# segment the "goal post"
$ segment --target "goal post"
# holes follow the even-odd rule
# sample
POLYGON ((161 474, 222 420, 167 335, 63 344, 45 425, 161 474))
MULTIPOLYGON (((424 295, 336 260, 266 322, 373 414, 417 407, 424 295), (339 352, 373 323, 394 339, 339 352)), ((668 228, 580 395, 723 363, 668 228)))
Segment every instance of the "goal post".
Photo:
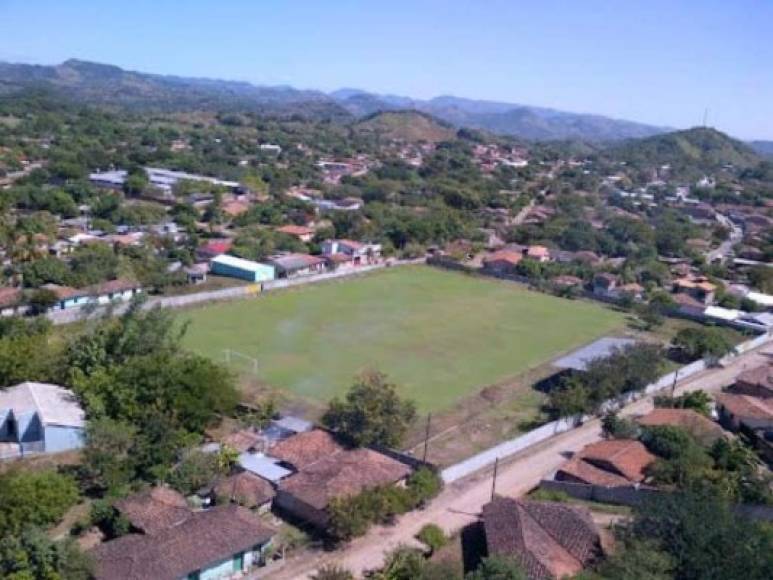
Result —
POLYGON ((258 364, 258 359, 245 354, 233 349, 223 349, 225 364, 232 367, 238 361, 248 366, 253 374, 257 376, 259 367, 258 364))

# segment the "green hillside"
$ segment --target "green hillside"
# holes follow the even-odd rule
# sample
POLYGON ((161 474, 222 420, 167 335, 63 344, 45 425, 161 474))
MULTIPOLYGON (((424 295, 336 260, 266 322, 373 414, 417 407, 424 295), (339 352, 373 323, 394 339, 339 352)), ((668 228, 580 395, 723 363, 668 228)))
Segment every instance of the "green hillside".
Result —
POLYGON ((669 164, 677 170, 687 168, 697 171, 712 171, 729 164, 739 168, 751 167, 762 161, 759 155, 747 145, 715 129, 702 127, 697 127, 688 130, 673 132, 642 139, 629 141, 608 150, 609 154, 616 159, 640 166, 653 166, 669 164))
POLYGON ((454 139, 457 131, 450 125, 421 112, 415 111, 389 111, 372 114, 354 125, 354 129, 361 134, 372 134, 387 139, 391 139, 409 142, 438 142, 454 139))

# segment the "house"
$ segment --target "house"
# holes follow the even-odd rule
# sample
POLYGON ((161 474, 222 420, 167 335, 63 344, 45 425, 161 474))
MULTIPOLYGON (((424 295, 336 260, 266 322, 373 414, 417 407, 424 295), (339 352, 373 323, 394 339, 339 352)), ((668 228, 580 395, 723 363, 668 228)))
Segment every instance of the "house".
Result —
POLYGON ((627 486, 643 482, 646 477, 646 468, 656 460, 655 456, 647 451, 646 447, 638 441, 623 439, 601 441, 586 446, 556 472, 555 480, 608 487, 627 486))
POLYGON ((333 499, 356 495, 367 489, 379 486, 394 485, 404 482, 412 470, 409 466, 388 456, 367 448, 350 449, 338 443, 331 433, 318 429, 295 435, 277 443, 269 450, 272 456, 293 467, 296 472, 279 483, 274 505, 288 515, 307 522, 319 528, 324 528, 328 522, 327 507, 333 499))
POLYGON ((595 275, 592 282, 593 294, 597 296, 608 297, 613 297, 618 283, 618 277, 615 275, 607 272, 603 272, 595 275))
POLYGON ((0 457, 17 456, 32 453, 53 453, 77 449, 83 446, 85 427, 85 413, 72 392, 58 385, 32 382, 26 382, 0 390, 0 442, 8 445, 0 445, 0 457))
POLYGON ((587 251, 583 250, 574 253, 574 259, 575 261, 590 265, 595 265, 601 262, 601 258, 595 252, 591 251, 587 251))
POLYGON ((23 296, 22 288, 12 287, 2 287, 0 290, 0 316, 13 316, 24 312, 27 308, 22 304, 23 296))
POLYGON ((326 265, 326 261, 322 258, 306 254, 296 253, 291 253, 274 256, 268 259, 267 263, 274 266, 277 278, 291 278, 319 273, 324 272, 326 265))
POLYGON ((340 254, 350 257, 355 266, 367 263, 375 263, 381 256, 382 248, 380 244, 375 244, 365 243, 344 239, 342 240, 327 240, 322 243, 321 249, 324 256, 331 257, 340 254))
POLYGON ((128 520, 134 532, 152 535, 183 522, 191 515, 191 510, 184 496, 178 492, 166 486, 153 487, 114 502, 114 508, 128 520))
POLYGON ((127 301, 143 290, 140 284, 134 281, 126 279, 117 279, 79 289, 53 284, 45 284, 41 288, 52 292, 58 301, 51 308, 51 310, 66 310, 91 304, 104 305, 119 301, 127 301))
POLYGON ((735 394, 740 394, 767 399, 773 399, 773 364, 765 364, 743 372, 738 375, 735 382, 732 386, 728 387, 727 392, 735 394))
POLYGON ((667 425, 681 428, 685 430, 704 446, 709 447, 719 439, 726 437, 726 433, 721 426, 707 417, 691 409, 658 408, 645 415, 638 418, 638 423, 643 426, 660 426, 667 425))
POLYGON ((321 457, 325 457, 339 453, 346 449, 330 432, 319 429, 313 429, 286 438, 276 443, 271 449, 271 455, 291 466, 297 471, 315 462, 321 457))
POLYGON ((311 228, 303 226, 294 225, 287 225, 276 228, 276 231, 296 238, 302 242, 307 243, 311 242, 315 234, 315 230, 311 228))
POLYGON ((674 281, 673 286, 674 293, 683 293, 688 295, 705 305, 709 305, 713 303, 717 286, 710 282, 706 277, 700 276, 691 276, 689 277, 681 278, 674 281))
POLYGON ((493 253, 483 258, 483 269, 487 272, 496 275, 511 275, 516 273, 516 268, 523 258, 523 254, 512 250, 503 249, 493 253))
POLYGON ((773 430, 773 398, 760 398, 743 394, 722 393, 716 396, 717 407, 721 423, 736 432, 743 427, 750 430, 760 429, 773 430))
POLYGON ((247 212, 251 207, 249 202, 237 199, 229 199, 231 200, 223 201, 222 208, 223 213, 231 218, 237 217, 247 212))
POLYGON ((575 288, 583 286, 583 280, 578 277, 570 275, 560 275, 551 279, 551 283, 556 286, 562 288, 575 288))
POLYGON ((550 251, 547 247, 539 245, 532 245, 527 248, 525 255, 526 257, 534 260, 540 262, 547 262, 551 260, 550 251))
POLYGON ((218 240, 211 240, 198 247, 196 251, 196 259, 203 262, 208 261, 222 254, 228 253, 231 249, 233 245, 233 240, 229 239, 220 239, 218 240))
POLYGON ((207 279, 207 274, 209 271, 209 263, 201 262, 192 265, 183 269, 184 275, 185 273, 187 283, 195 285, 205 283, 207 279))
POLYGON ((257 516, 244 507, 233 505, 223 505, 207 510, 189 513, 188 517, 153 534, 130 533, 97 546, 89 552, 94 561, 94 573, 96 580, 194 580, 236 578, 265 562, 265 556, 275 532, 257 516))
POLYGON ((213 258, 210 262, 210 269, 212 274, 246 280, 250 282, 263 282, 275 279, 275 269, 273 266, 248 260, 226 254, 222 254, 213 258))
POLYGON ((549 580, 576 575, 602 555, 600 534, 586 508, 555 502, 527 501, 496 496, 491 502, 482 507, 482 521, 488 555, 515 559, 520 562, 529 580, 549 580))
POLYGON ((214 485, 214 493, 218 502, 223 499, 251 509, 256 509, 261 512, 265 511, 269 508, 276 493, 273 486, 265 479, 248 471, 241 471, 220 480, 214 485))
POLYGON ((142 292, 142 287, 139 283, 132 280, 124 279, 117 279, 90 286, 85 289, 91 299, 91 301, 101 305, 108 304, 117 301, 126 301, 131 299, 137 294, 142 292))
POLYGON ((635 300, 640 301, 643 299, 644 289, 642 286, 637 283, 630 283, 618 286, 615 293, 618 297, 622 297, 627 296, 635 300))

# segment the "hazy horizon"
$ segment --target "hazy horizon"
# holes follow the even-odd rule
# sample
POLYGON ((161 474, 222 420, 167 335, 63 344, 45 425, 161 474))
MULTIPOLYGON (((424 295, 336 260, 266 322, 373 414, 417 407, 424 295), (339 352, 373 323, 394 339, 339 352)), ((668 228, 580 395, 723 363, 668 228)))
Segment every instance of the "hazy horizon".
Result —
POLYGON ((158 74, 246 81, 258 85, 283 85, 326 92, 349 87, 373 93, 399 95, 423 100, 445 95, 555 109, 676 128, 700 125, 708 109, 708 124, 741 139, 773 139, 773 44, 766 38, 773 21, 773 3, 756 0, 733 2, 687 0, 676 5, 660 0, 644 3, 597 1, 568 6, 551 1, 535 6, 519 2, 454 3, 435 0, 380 2, 331 1, 326 3, 230 0, 194 0, 185 4, 136 0, 128 11, 125 3, 76 0, 67 3, 0 1, 0 60, 38 64, 58 64, 70 58, 117 65, 125 69, 158 74))

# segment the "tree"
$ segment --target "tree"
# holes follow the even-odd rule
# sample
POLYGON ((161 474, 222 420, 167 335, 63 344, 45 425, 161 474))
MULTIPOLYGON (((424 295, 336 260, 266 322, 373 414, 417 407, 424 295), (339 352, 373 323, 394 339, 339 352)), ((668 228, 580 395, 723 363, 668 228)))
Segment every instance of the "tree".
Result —
POLYGON ((634 439, 638 438, 639 432, 639 428, 636 422, 628 418, 620 418, 617 413, 609 412, 602 417, 602 430, 605 437, 613 439, 634 439))
POLYGON ((46 312, 60 301, 55 292, 47 288, 41 288, 35 290, 28 299, 28 303, 30 307, 32 314, 38 315, 46 313, 46 312))
POLYGON ((490 556, 483 559, 478 568, 473 572, 467 575, 465 580, 527 580, 527 576, 519 562, 513 558, 507 558, 499 556, 490 556))
POLYGON ((86 443, 83 454, 82 470, 84 479, 91 488, 114 494, 126 488, 135 477, 135 466, 131 451, 134 445, 136 433, 136 428, 129 424, 114 420, 107 417, 101 417, 89 421, 86 432, 86 443))
POLYGON ((733 350, 733 345, 719 329, 713 328, 699 328, 689 327, 680 330, 673 339, 673 344, 676 348, 680 349, 689 360, 696 360, 702 358, 710 358, 717 359, 727 354, 733 350))
POLYGON ((40 529, 29 527, 17 535, 3 535, 0 540, 0 577, 10 580, 91 580, 93 565, 88 556, 79 550, 74 541, 68 540, 57 542, 53 541, 40 529))
POLYGON ((395 447, 399 445, 407 430, 416 417, 416 410, 413 402, 401 399, 394 384, 387 382, 386 375, 376 372, 366 372, 359 376, 348 392, 343 402, 336 397, 331 402, 322 420, 326 426, 339 433, 359 446, 380 445, 388 447, 395 447))
POLYGON ((734 515, 729 504, 713 492, 702 490, 668 494, 659 494, 635 509, 633 521, 624 528, 623 533, 637 539, 652 541, 657 547, 670 555, 674 563, 674 575, 675 580, 718 579, 764 580, 773 577, 773 535, 767 525, 734 515))
POLYGON ((655 406, 659 408, 667 408, 688 409, 693 410, 705 416, 710 416, 713 399, 704 390, 698 390, 689 392, 676 397, 664 396, 656 396, 654 400, 655 406))
POLYGON ((658 548, 655 542, 648 540, 629 539, 615 552, 599 566, 598 573, 602 578, 612 580, 672 580, 675 564, 670 554, 658 548))
POLYGON ((225 473, 218 454, 214 453, 206 453, 198 450, 194 450, 187 453, 180 462, 171 472, 168 479, 171 486, 186 496, 214 482, 217 477, 225 473))
POLYGON ((63 517, 67 510, 77 502, 79 495, 77 485, 72 478, 50 470, 33 472, 13 471, 0 475, 0 536, 19 533, 24 527, 29 525, 48 526, 56 523, 63 517))

